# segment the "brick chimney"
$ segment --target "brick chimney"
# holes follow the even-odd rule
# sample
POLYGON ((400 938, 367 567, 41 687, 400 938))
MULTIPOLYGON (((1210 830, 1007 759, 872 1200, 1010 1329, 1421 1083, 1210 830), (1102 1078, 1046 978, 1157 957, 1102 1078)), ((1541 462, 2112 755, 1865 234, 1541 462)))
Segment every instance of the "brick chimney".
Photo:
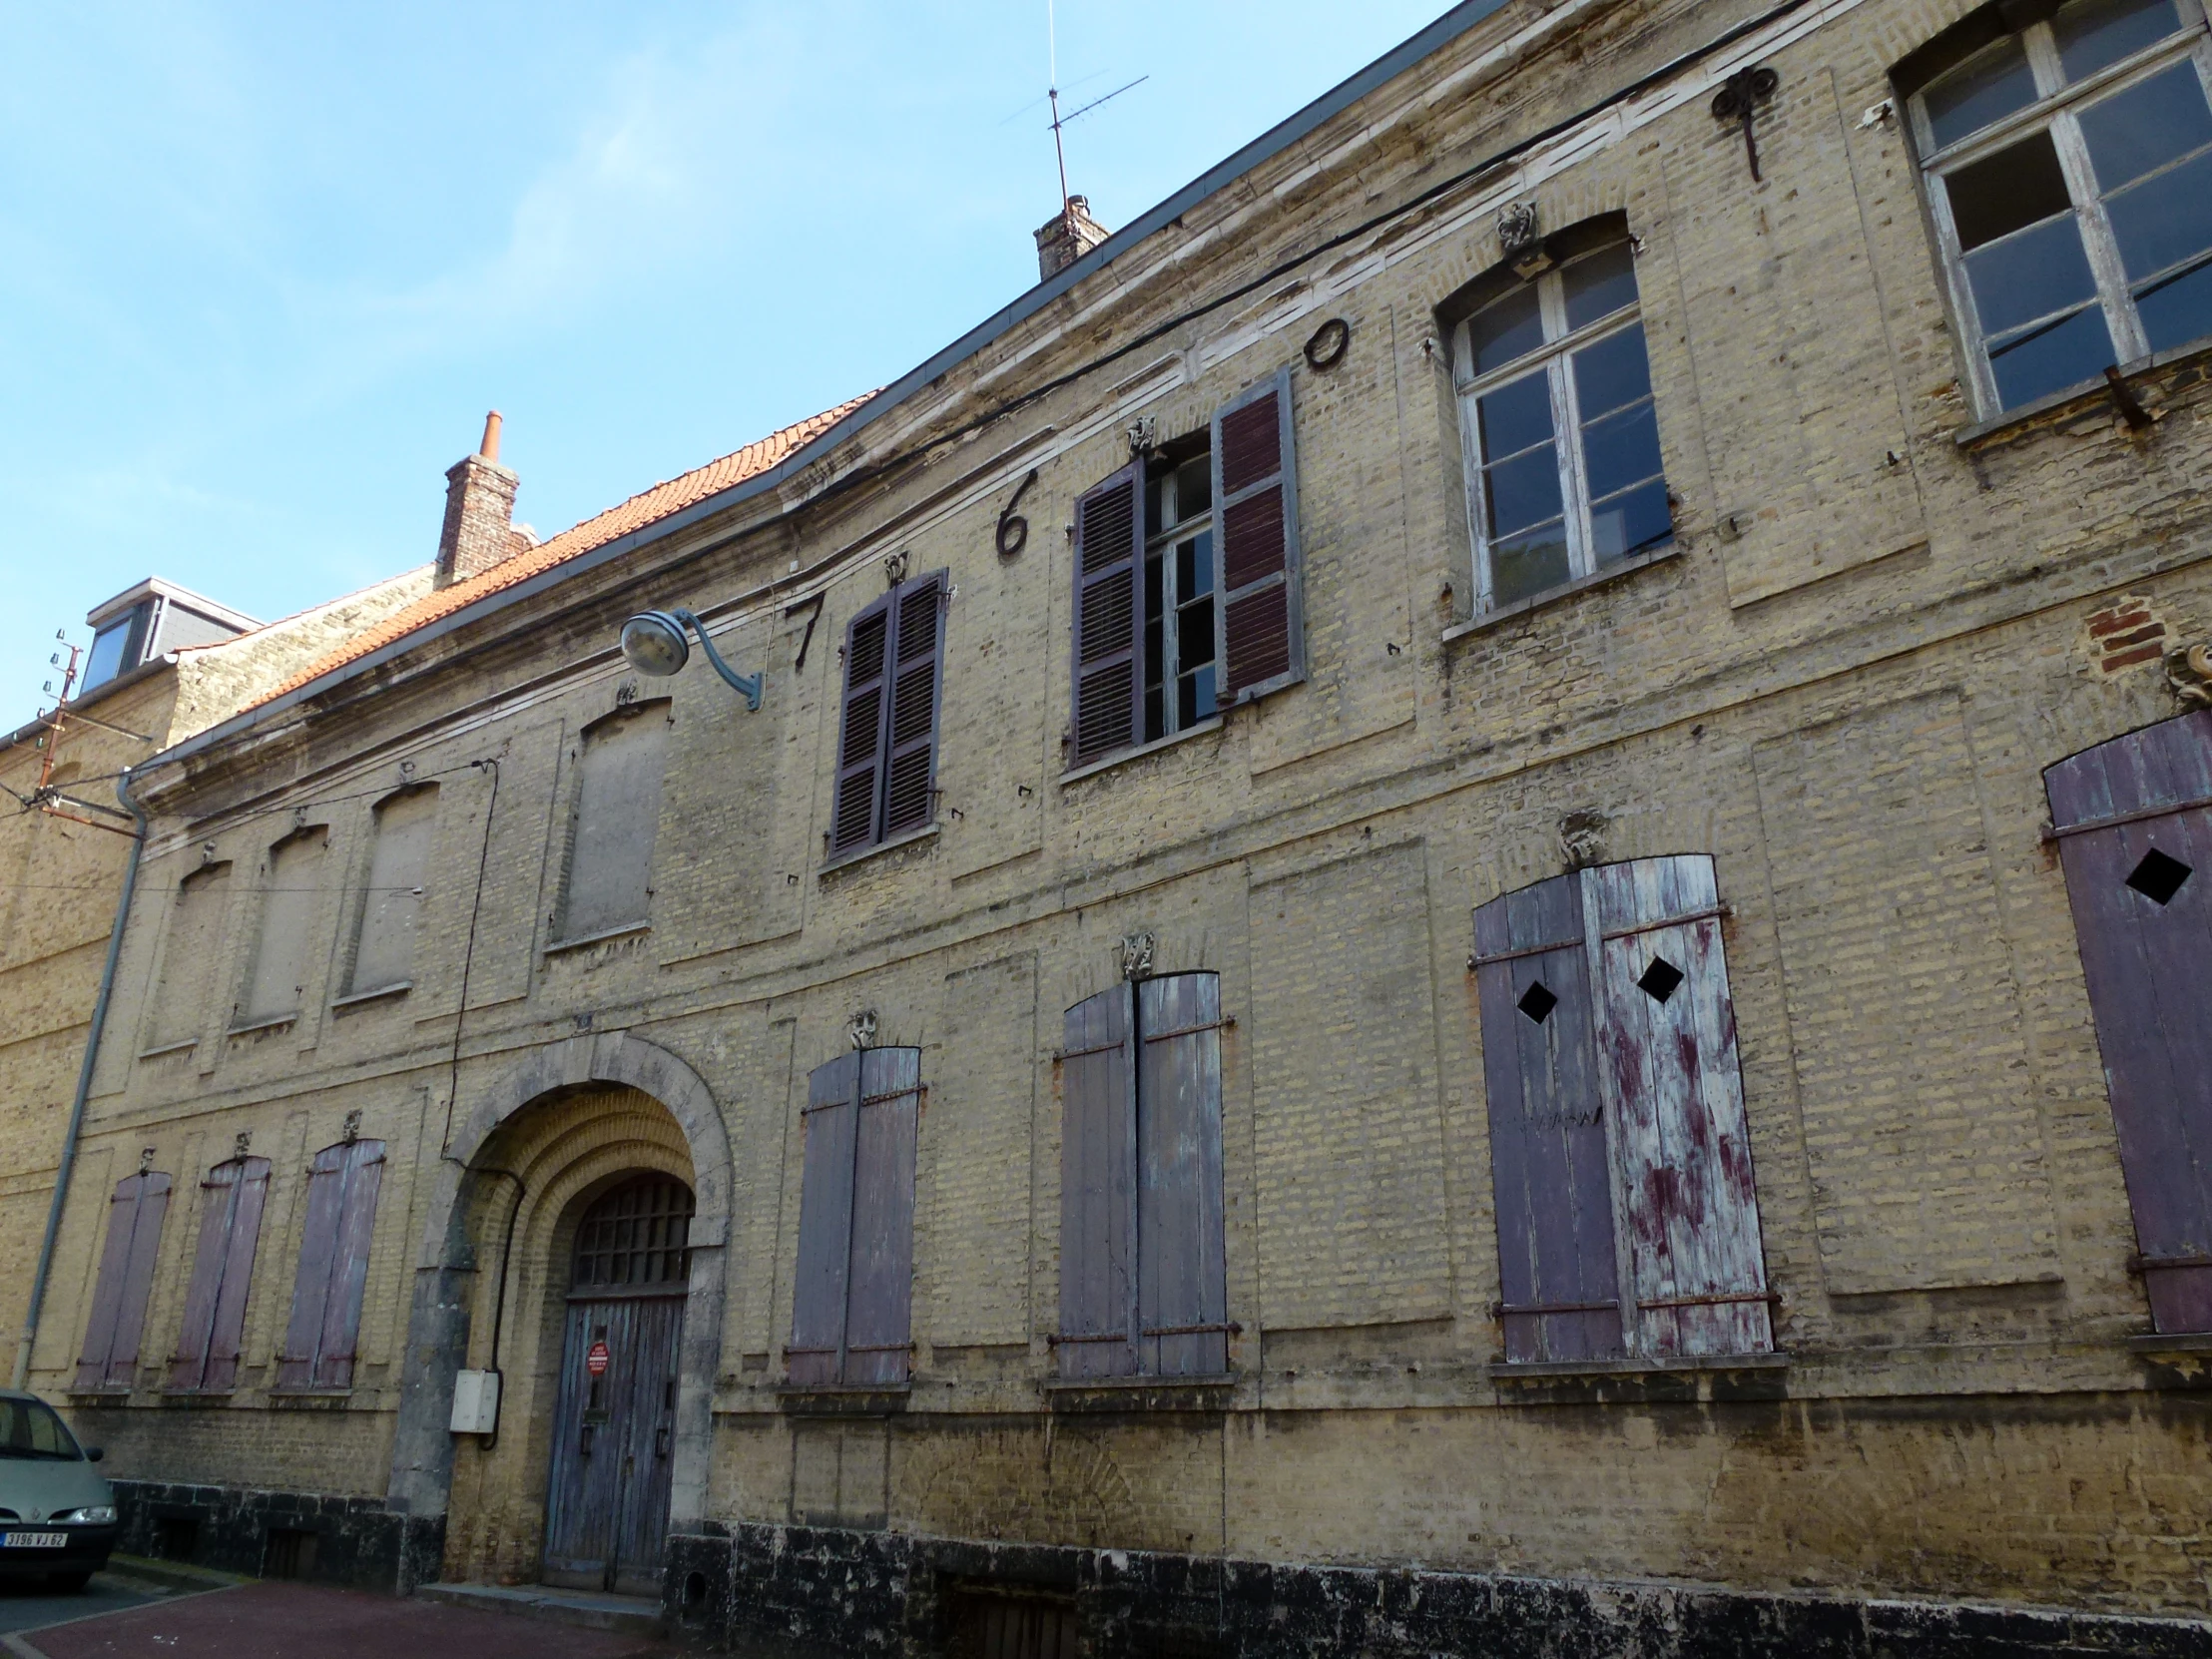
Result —
POLYGON ((434 585, 439 589, 475 576, 529 547, 533 539, 512 525, 512 512, 519 481, 516 473, 497 464, 502 418, 496 410, 488 413, 479 452, 460 461, 448 470, 448 495, 437 555, 434 585))
POLYGON ((1110 233, 1089 216, 1087 198, 1076 194, 1067 198, 1063 212, 1035 232, 1041 280, 1049 279, 1106 240, 1110 233))

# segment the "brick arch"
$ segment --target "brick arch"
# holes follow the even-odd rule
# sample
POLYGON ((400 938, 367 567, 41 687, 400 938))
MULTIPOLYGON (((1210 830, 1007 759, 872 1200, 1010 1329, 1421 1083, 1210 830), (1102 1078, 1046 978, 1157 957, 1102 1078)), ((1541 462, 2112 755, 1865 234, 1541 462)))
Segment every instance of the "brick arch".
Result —
POLYGON ((416 1517, 445 1516, 454 1460, 449 1422, 454 1380, 468 1353, 473 1277, 467 1229, 471 1181, 497 1131, 532 1104, 602 1085, 636 1089, 664 1107, 681 1130, 689 1151, 697 1209, 691 1235, 692 1265, 681 1356, 670 1530, 694 1529, 707 1515, 713 1385, 721 1363, 734 1171, 727 1125, 709 1086, 683 1058, 642 1038, 619 1032, 577 1037, 536 1049, 478 1093, 440 1162, 420 1237, 409 1326, 410 1364, 403 1383, 387 1501, 416 1517))

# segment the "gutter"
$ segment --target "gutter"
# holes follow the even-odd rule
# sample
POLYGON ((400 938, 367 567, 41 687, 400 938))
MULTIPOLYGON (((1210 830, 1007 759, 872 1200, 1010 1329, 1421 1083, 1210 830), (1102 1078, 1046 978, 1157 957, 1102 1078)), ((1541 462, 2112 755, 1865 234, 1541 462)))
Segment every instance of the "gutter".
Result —
POLYGON ((676 512, 432 622, 305 685, 209 728, 161 757, 181 761, 223 743, 423 645, 532 597, 558 582, 583 574, 781 486, 820 463, 839 445, 1055 301, 1081 281, 1127 254, 1244 175, 1306 138, 1352 106, 1503 9, 1506 0, 1464 0, 1452 9, 1149 210, 1054 276, 1036 285, 895 381, 777 465, 676 512))
POLYGON ((27 1388, 31 1361, 97 1059, 118 967, 126 922, 132 902, 149 826, 148 815, 130 793, 133 774, 128 768, 117 782, 117 795, 137 825, 127 864, 71 1109, 14 1368, 12 1387, 27 1388))

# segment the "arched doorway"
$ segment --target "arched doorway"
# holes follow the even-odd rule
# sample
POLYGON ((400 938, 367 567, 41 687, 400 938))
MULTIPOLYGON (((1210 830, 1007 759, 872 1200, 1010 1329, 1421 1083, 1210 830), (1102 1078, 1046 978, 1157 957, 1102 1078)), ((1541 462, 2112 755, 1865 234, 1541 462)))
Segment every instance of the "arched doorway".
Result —
POLYGON ((592 1201, 578 1223, 570 1264, 557 1398, 551 1438, 542 1575, 547 1584, 657 1595, 670 1508, 683 1323, 689 1279, 693 1192, 681 1180, 657 1173, 627 1178, 592 1201))

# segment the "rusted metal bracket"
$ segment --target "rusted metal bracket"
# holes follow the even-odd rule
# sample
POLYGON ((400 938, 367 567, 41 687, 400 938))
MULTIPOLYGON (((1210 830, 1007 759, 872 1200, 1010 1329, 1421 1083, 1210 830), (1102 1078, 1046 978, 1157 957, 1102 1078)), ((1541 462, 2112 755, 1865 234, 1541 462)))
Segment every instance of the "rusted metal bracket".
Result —
POLYGON ((2102 373, 2117 411, 2129 430, 2139 432, 2153 426, 2155 417, 2143 406, 2117 365, 2107 365, 2102 373))
POLYGON ((1741 124, 1751 175, 1755 183, 1763 182, 1753 121, 1759 108, 1773 97, 1779 85, 1779 75, 1771 67, 1747 66, 1728 77, 1712 101, 1711 110, 1716 120, 1741 124))
MULTIPOLYGON (((1143 1329, 1139 1335, 1144 1338, 1210 1334, 1243 1335, 1244 1329, 1240 1323, 1231 1321, 1143 1329)), ((1082 1345, 1129 1341, 1128 1335, 1124 1331, 1098 1334, 1048 1334, 1045 1339, 1048 1349, 1065 1345, 1082 1345)))

